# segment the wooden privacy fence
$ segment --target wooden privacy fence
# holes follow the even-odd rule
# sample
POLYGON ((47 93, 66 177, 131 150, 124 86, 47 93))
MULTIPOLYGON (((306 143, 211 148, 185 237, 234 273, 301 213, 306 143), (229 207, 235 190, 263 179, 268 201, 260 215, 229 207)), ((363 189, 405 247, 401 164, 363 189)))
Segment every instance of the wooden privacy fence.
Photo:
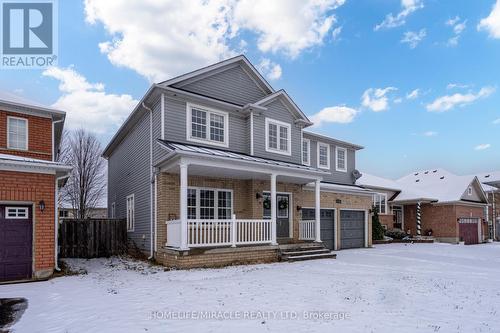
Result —
POLYGON ((59 229, 59 253, 60 257, 75 258, 86 258, 107 257, 115 255, 123 254, 127 252, 127 238, 126 221, 118 219, 63 219, 59 229))

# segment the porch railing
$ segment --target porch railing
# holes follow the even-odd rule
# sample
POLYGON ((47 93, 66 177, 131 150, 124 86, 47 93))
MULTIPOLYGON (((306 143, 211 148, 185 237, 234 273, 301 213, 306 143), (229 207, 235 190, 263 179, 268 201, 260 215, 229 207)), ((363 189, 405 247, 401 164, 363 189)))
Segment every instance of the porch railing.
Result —
MULTIPOLYGON (((187 222, 187 228, 186 232, 187 240, 187 246, 191 248, 202 247, 234 246, 241 245, 266 244, 272 243, 271 220, 238 219, 232 218, 232 219, 215 220, 205 219, 189 219, 187 222)), ((181 220, 174 220, 172 221, 167 221, 167 246, 181 248, 181 220)))
POLYGON ((300 221, 299 222, 299 239, 302 240, 314 240, 315 238, 315 220, 302 220, 300 221))

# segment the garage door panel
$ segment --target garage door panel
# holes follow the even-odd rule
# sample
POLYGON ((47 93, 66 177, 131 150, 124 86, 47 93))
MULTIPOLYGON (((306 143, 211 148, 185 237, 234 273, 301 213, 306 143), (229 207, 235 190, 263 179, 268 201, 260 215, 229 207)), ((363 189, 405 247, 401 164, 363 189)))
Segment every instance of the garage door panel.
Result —
POLYGON ((365 211, 341 210, 340 214, 341 234, 341 248, 344 249, 365 247, 365 211))
MULTIPOLYGON (((327 248, 334 250, 334 239, 335 241, 334 228, 335 214, 333 209, 320 209, 320 217, 321 229, 320 234, 321 240, 327 248)), ((302 208, 302 218, 305 220, 315 220, 315 209, 307 208, 302 208)))
MULTIPOLYGON (((27 279, 31 278, 32 272, 32 235, 33 229, 31 215, 31 207, 28 207, 28 218, 5 218, 5 212, 6 206, 0 204, 0 277, 0 281, 7 281, 21 279, 27 279)), ((19 207, 14 205, 10 205, 7 207, 19 207)), ((18 206, 22 208, 27 206, 18 206)))

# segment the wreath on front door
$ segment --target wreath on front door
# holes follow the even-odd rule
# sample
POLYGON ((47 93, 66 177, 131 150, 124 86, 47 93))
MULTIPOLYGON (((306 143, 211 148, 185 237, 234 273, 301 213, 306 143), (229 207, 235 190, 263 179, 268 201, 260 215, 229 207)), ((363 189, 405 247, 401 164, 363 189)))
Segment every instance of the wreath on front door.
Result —
POLYGON ((281 199, 278 203, 278 207, 280 210, 284 210, 288 208, 288 200, 284 199, 281 199))
POLYGON ((263 205, 264 209, 271 209, 271 202, 270 198, 267 198, 263 200, 263 205))

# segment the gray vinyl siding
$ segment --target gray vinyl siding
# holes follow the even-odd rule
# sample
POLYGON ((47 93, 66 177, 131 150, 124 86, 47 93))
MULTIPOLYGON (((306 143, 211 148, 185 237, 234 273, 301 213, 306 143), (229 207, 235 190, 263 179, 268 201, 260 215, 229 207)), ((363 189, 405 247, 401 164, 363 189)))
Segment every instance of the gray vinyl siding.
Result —
POLYGON ((255 156, 301 164, 301 129, 293 123, 295 119, 287 108, 278 99, 265 106, 268 108, 262 115, 254 116, 254 154, 255 156), (270 152, 266 151, 265 142, 266 144, 265 121, 266 117, 283 122, 287 123, 291 125, 291 156, 270 152))
POLYGON ((182 86, 174 85, 174 87, 178 87, 184 90, 226 101, 237 104, 242 105, 255 102, 266 96, 266 94, 239 65, 238 66, 230 68, 222 72, 196 81, 182 86))
MULTIPOLYGON (((204 144, 197 141, 195 142, 187 140, 186 124, 187 116, 187 102, 184 100, 173 98, 169 96, 165 96, 165 139, 168 140, 190 144, 199 145, 215 148, 221 148, 220 146, 212 145, 208 142, 204 144)), ((236 115, 230 111, 220 109, 220 110, 228 113, 229 117, 228 121, 229 131, 229 147, 224 149, 242 153, 249 153, 249 141, 245 140, 248 129, 248 118, 238 115, 236 115)))
MULTIPOLYGON (((332 142, 325 140, 319 142, 325 143, 330 145, 330 171, 329 175, 323 176, 325 182, 331 182, 343 184, 354 184, 354 181, 352 177, 352 172, 355 168, 355 150, 351 149, 347 147, 339 146, 339 147, 347 149, 347 172, 335 171, 335 151, 336 145, 332 142)), ((317 148, 317 144, 318 140, 315 137, 304 134, 304 138, 310 139, 310 145, 311 153, 310 151, 311 167, 318 167, 317 148)))
POLYGON ((149 250, 150 242, 150 148, 149 143, 150 135, 150 117, 149 113, 145 113, 134 128, 130 131, 124 139, 113 152, 108 161, 108 207, 111 207, 111 203, 115 202, 115 210, 117 218, 126 218, 126 197, 134 193, 135 207, 135 226, 134 231, 128 233, 129 238, 135 242, 137 246, 143 250, 149 250))
POLYGON ((482 200, 477 187, 478 187, 476 183, 474 182, 472 182, 469 186, 473 187, 472 188, 472 194, 470 195, 468 195, 468 187, 466 188, 464 193, 461 198, 463 200, 470 201, 481 202, 482 200))
POLYGON ((161 98, 154 104, 153 111, 153 165, 155 165, 162 160, 166 156, 168 152, 158 144, 157 139, 161 139, 161 98))

